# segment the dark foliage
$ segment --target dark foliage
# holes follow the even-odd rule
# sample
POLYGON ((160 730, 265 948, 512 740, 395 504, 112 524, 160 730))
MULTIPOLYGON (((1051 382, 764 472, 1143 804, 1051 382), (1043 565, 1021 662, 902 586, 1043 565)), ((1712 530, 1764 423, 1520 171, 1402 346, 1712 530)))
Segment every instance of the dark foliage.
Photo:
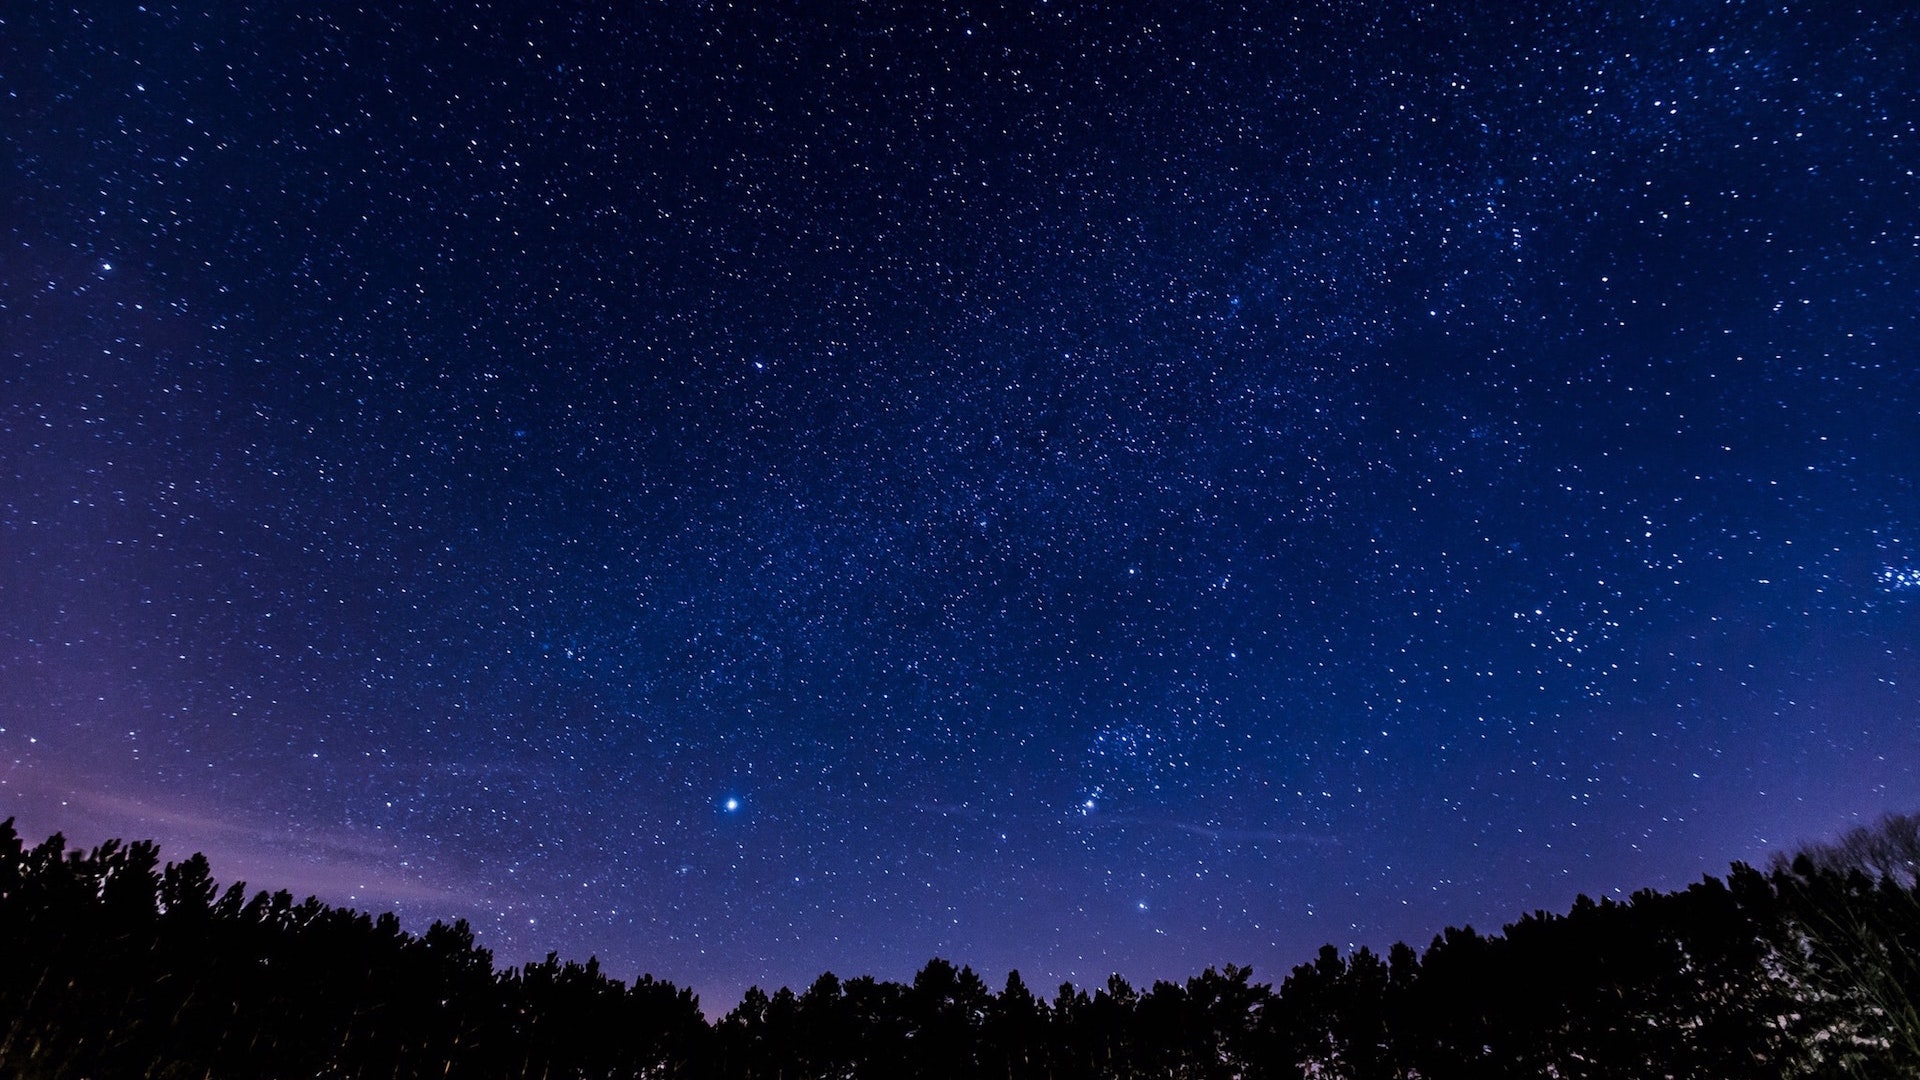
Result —
POLYGON ((510 1077, 699 1076, 712 1038, 692 993, 644 978, 630 988, 601 974, 597 965, 548 962, 498 973, 466 924, 436 924, 418 937, 402 931, 394 915, 373 917, 280 893, 248 896, 240 883, 219 894, 201 855, 161 868, 153 844, 108 842, 89 852, 69 851, 59 834, 28 850, 8 819, 0 833, 0 1077, 510 1077))
POLYGON ((597 962, 545 961, 499 972, 463 922, 409 935, 396 921, 235 886, 219 891, 202 856, 162 866, 154 844, 109 842, 89 851, 68 851, 60 835, 27 849, 8 820, 0 830, 0 1077, 714 1077, 738 1080, 821 1078, 1403 1078, 1920 1076, 1920 905, 1907 846, 1912 818, 1897 818, 1761 872, 1742 865, 1676 893, 1640 892, 1624 902, 1580 898, 1566 914, 1533 913, 1493 937, 1451 927, 1427 948, 1344 954, 1329 946, 1271 988, 1235 965, 1139 991, 1117 976, 1092 992, 1066 984, 1047 1002, 1011 972, 997 994, 972 969, 933 959, 908 984, 824 974, 802 992, 753 990, 713 1027, 704 1022, 692 992, 646 977, 630 986, 604 975, 597 962))

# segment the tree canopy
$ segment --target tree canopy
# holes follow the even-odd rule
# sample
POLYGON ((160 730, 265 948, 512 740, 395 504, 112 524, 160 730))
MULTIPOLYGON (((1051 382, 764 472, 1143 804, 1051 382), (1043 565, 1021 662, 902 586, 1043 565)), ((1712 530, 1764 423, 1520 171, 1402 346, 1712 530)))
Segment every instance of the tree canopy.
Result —
POLYGON ((1565 914, 1530 913, 1494 934, 1449 927, 1422 951, 1323 948, 1272 986, 1233 964, 1137 990, 1119 975, 1092 989, 1063 984, 1049 1001, 1010 971, 998 993, 973 969, 933 958, 907 983, 823 974, 802 991, 752 989, 716 1023, 708 1024, 692 991, 645 975, 629 985, 586 963, 557 958, 500 969, 463 921, 409 934, 392 914, 374 916, 234 884, 221 890, 202 855, 163 865, 153 843, 112 841, 73 851, 59 834, 29 848, 8 819, 0 834, 0 1077, 406 1077, 1025 1078, 1292 1078, 1920 1076, 1920 899, 1912 870, 1912 817, 1894 817, 1758 871, 1742 864, 1676 892, 1642 891, 1623 901, 1579 897, 1565 914))

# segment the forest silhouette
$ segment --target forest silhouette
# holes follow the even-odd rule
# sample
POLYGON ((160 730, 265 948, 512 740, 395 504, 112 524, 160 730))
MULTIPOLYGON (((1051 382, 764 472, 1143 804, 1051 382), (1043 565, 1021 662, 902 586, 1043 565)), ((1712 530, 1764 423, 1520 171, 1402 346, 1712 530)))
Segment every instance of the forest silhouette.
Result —
POLYGON ((57 834, 29 848, 9 820, 0 825, 0 1078, 410 1077, 656 1078, 1169 1078, 1900 1077, 1920 1077, 1920 815, 1895 815, 1759 869, 1741 864, 1676 892, 1642 891, 1623 902, 1578 898, 1565 914, 1531 913, 1494 934, 1449 927, 1422 952, 1398 943, 1385 954, 1327 946, 1272 987, 1234 964, 1138 990, 1116 975, 1097 988, 1063 985, 1047 999, 1010 972, 997 993, 973 970, 933 958, 907 983, 824 974, 803 990, 751 991, 711 1025, 691 990, 645 976, 627 985, 588 962, 546 960, 499 970, 464 921, 409 934, 396 919, 215 883, 204 855, 163 865, 154 843, 114 841, 75 851, 57 834))

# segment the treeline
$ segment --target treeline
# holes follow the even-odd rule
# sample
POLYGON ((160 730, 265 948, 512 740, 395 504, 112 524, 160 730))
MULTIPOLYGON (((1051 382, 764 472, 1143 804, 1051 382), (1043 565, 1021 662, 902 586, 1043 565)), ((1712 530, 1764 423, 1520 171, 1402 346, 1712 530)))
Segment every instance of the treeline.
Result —
POLYGON ((1914 876, 1920 818, 1896 817, 1760 871, 1743 865, 1678 892, 1643 891, 1624 903, 1579 899, 1567 914, 1534 913, 1493 936, 1449 928, 1422 953, 1398 944, 1385 955, 1327 947, 1272 988, 1235 965, 1138 991, 1117 976, 1095 990, 1066 985, 1045 999, 1012 973, 996 993, 972 970, 934 959, 908 983, 824 975, 801 992, 753 990, 716 1025, 705 1023, 693 993, 647 976, 628 986, 588 963, 547 961, 498 971, 463 922, 409 935, 391 914, 376 918, 309 900, 216 886, 202 855, 162 866, 154 844, 118 842, 70 852, 59 835, 27 848, 9 820, 0 826, 0 1077, 585 1077, 842 1078, 1437 1078, 1920 1077, 1920 896, 1914 876))

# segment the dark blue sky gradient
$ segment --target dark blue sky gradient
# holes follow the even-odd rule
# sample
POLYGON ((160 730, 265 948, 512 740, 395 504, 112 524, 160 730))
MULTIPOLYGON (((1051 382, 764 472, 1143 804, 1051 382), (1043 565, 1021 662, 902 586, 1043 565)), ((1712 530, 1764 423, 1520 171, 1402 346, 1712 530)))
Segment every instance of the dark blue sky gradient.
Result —
POLYGON ((556 951, 690 984, 722 1012, 748 984, 802 984, 823 970, 903 978, 934 954, 1038 984, 1180 977, 1233 961, 1275 979, 1323 942, 1375 945, 1694 877, 1920 800, 1920 16, 1914 7, 1739 3, 1511 4, 668 4, 89 5, 0 15, 0 609, 0 806, 29 835, 158 837, 174 858, 205 849, 218 875, 425 920, 465 916, 504 963, 556 951))

